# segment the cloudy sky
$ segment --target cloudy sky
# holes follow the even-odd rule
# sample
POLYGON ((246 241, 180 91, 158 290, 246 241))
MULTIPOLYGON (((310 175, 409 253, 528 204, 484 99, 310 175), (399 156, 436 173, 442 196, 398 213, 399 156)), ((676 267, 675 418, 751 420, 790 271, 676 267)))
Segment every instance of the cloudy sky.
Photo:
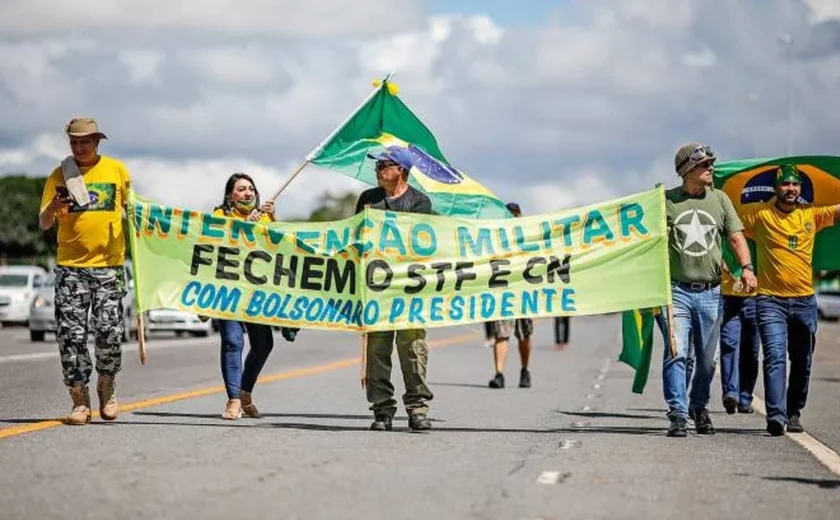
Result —
MULTIPOLYGON (((292 0, 4 0, 0 29, 0 173, 46 174, 69 152, 62 128, 73 115, 93 115, 110 138, 100 151, 126 162, 142 195, 166 203, 206 210, 219 201, 226 177, 235 170, 253 174, 262 192, 274 192, 303 158, 347 116, 370 91, 372 80, 394 70, 402 99, 431 128, 447 158, 506 200, 518 200, 527 213, 545 212, 648 189, 659 181, 674 184, 673 152, 681 143, 696 139, 710 144, 723 159, 785 155, 788 145, 788 94, 792 94, 791 143, 796 154, 838 154, 840 79, 840 1, 831 0, 310 0, 306 3, 292 0)), ((324 190, 362 190, 360 183, 310 166, 278 200, 279 216, 305 215, 324 190)))

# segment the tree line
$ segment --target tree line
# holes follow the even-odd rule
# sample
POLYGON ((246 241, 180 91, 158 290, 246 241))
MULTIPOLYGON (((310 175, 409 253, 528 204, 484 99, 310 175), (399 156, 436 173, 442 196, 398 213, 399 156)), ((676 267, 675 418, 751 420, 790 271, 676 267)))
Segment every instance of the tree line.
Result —
MULTIPOLYGON (((0 265, 18 263, 47 265, 56 252, 56 232, 55 227, 45 232, 40 229, 38 219, 42 194, 47 177, 33 177, 20 174, 0 176, 0 194, 4 199, 4 203, 0 204, 0 265)), ((323 193, 315 208, 305 217, 289 219, 297 221, 324 221, 339 220, 352 215, 355 209, 357 194, 351 191, 335 194, 328 192, 323 193)))

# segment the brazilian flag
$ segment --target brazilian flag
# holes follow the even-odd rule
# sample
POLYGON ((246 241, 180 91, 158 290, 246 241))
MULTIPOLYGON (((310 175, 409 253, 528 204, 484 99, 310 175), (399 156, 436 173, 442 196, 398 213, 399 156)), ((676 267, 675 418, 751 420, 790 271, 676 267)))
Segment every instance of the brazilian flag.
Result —
POLYGON ((398 88, 387 79, 375 84, 376 88, 366 101, 329 137, 307 157, 308 161, 319 166, 334 170, 373 186, 378 186, 374 167, 376 162, 368 156, 386 152, 400 158, 400 164, 411 164, 409 184, 429 196, 436 214, 458 217, 488 219, 513 217, 504 203, 484 186, 450 164, 441 151, 433 134, 398 97, 398 88))
POLYGON ((635 375, 632 389, 633 393, 642 394, 648 380, 653 348, 653 333, 656 309, 642 309, 622 312, 622 338, 623 342, 622 351, 619 357, 619 361, 623 362, 635 369, 635 375))
MULTIPOLYGON (((795 168, 802 180, 800 203, 821 206, 840 204, 840 157, 832 156, 793 156, 785 157, 739 160, 715 164, 714 179, 715 187, 725 192, 732 201, 738 215, 745 213, 751 205, 764 202, 773 197, 776 175, 780 167, 787 166, 795 168)), ((812 263, 814 270, 840 270, 840 225, 821 230, 816 236, 812 263)), ((725 251, 724 256, 734 276, 740 276, 740 266, 729 262, 734 260, 731 252, 725 251)))

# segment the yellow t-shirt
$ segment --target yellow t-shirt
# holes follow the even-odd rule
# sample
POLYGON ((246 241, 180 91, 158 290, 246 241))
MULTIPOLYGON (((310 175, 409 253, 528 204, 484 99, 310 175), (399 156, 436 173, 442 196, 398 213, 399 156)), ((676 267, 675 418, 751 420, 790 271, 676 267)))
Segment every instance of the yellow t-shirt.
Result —
POLYGON ((758 294, 783 297, 797 297, 814 295, 812 259, 815 236, 818 231, 834 224, 834 207, 797 206, 791 213, 784 213, 775 206, 774 198, 742 216, 742 221, 746 229, 746 235, 756 241, 758 280, 758 294))
MULTIPOLYGON (((248 217, 239 212, 235 209, 232 209, 229 214, 225 213, 222 208, 218 208, 213 211, 213 215, 244 220, 248 217)), ((269 223, 274 221, 273 217, 266 213, 261 212, 257 222, 262 223, 269 223)))
POLYGON ((736 280, 727 269, 722 269, 721 287, 722 295, 729 296, 748 297, 757 295, 756 289, 746 292, 740 280, 736 280), (741 290, 736 290, 736 281, 739 288, 741 290))
MULTIPOLYGON (((124 206, 130 183, 130 176, 124 165, 118 160, 102 155, 95 166, 80 168, 92 202, 82 209, 74 204, 57 212, 58 234, 57 265, 82 268, 120 266, 124 264, 125 252, 125 233, 123 224, 124 206)), ((65 186, 60 166, 54 170, 47 180, 42 197, 41 210, 45 208, 55 196, 57 186, 65 186)))

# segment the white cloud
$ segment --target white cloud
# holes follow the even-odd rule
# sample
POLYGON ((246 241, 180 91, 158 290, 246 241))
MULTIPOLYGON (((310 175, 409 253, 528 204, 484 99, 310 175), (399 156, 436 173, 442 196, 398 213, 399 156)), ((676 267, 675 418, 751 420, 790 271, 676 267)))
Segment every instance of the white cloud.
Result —
POLYGON ((159 68, 166 58, 163 53, 154 51, 126 49, 118 51, 118 60, 124 64, 128 71, 132 82, 140 84, 147 83, 154 85, 160 85, 159 68))
MULTIPOLYGON (((261 176, 260 187, 275 185, 371 91, 371 81, 394 69, 402 98, 433 131, 448 159, 506 199, 517 197, 523 205, 544 211, 646 189, 659 181, 674 183, 672 153, 683 141, 699 140, 710 143, 723 158, 784 154, 787 128, 786 101, 789 84, 793 90, 796 153, 833 153, 840 123, 831 111, 840 81, 840 48, 833 23, 836 1, 794 0, 761 4, 723 0, 593 0, 560 4, 539 24, 510 26, 484 15, 427 16, 420 0, 298 3, 262 0, 235 5, 229 0, 177 0, 148 2, 95 0, 82 4, 8 0, 0 30, 0 173, 25 170, 44 175, 68 152, 59 132, 70 117, 84 113, 98 118, 109 138, 103 152, 124 159, 147 195, 172 204, 213 204, 230 172, 249 169, 261 176), (788 72, 776 36, 789 31, 797 43, 788 72)), ((283 200, 298 215, 326 188, 362 187, 333 172, 307 172, 283 200)))
POLYGON ((88 0, 84 2, 67 2, 63 0, 5 0, 3 7, 3 16, 0 20, 0 33, 19 35, 28 34, 69 33, 82 28, 113 30, 199 30, 212 33, 263 34, 298 36, 328 36, 378 33, 388 26, 394 30, 406 27, 420 11, 415 1, 407 0, 337 2, 333 0, 310 0, 305 3, 294 0, 250 0, 246 3, 229 0, 88 0), (386 19, 389 25, 381 24, 386 19))
POLYGON ((810 9, 810 14, 809 18, 812 23, 819 23, 832 20, 840 20, 840 4, 835 0, 804 0, 810 9))

